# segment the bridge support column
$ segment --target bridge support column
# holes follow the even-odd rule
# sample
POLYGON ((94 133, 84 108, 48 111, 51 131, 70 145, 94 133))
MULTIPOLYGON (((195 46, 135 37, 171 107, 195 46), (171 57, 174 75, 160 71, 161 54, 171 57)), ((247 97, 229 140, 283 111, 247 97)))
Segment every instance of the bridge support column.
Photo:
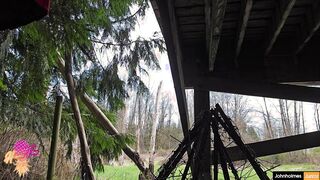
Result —
MULTIPOLYGON (((192 169, 198 169, 198 171, 193 171, 193 173, 197 172, 197 174, 194 174, 195 179, 207 180, 211 179, 211 161, 210 163, 211 158, 211 154, 210 149, 211 145, 210 134, 205 134, 204 137, 203 141, 207 141, 205 143, 204 149, 203 149, 199 152, 200 153, 195 155, 195 158, 193 162, 192 169)), ((209 91, 196 88, 194 90, 194 107, 195 121, 197 121, 197 117, 200 113, 210 109, 209 92, 209 91)))

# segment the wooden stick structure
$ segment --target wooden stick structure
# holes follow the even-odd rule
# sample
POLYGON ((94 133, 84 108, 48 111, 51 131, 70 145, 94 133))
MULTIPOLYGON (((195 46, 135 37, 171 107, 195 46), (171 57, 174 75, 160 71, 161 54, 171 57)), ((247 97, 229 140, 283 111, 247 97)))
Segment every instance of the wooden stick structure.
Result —
POLYGON ((247 159, 255 171, 258 177, 262 180, 270 180, 266 173, 261 167, 254 154, 244 143, 231 120, 223 111, 218 103, 213 110, 203 112, 200 116, 200 120, 196 121, 193 127, 188 131, 189 137, 182 140, 177 148, 163 165, 160 167, 158 175, 155 179, 162 180, 169 178, 174 170, 183 158, 187 150, 191 147, 190 153, 188 153, 188 159, 181 179, 183 180, 187 178, 190 167, 191 167, 191 175, 192 179, 198 179, 199 177, 200 167, 193 166, 195 163, 203 153, 206 141, 204 139, 213 137, 213 175, 210 179, 218 180, 218 171, 219 163, 222 170, 224 179, 228 180, 231 178, 228 170, 230 167, 234 179, 238 180, 242 179, 238 176, 238 172, 233 163, 222 140, 221 131, 224 131, 240 149, 243 154, 245 154, 247 159))

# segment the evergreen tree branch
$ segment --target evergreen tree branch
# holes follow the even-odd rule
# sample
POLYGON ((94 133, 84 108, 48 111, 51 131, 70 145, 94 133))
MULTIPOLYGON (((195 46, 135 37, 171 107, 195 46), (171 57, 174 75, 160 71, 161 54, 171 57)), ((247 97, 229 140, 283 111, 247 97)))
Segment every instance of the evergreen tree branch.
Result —
POLYGON ((136 43, 152 42, 153 42, 157 40, 157 39, 150 38, 149 40, 142 39, 138 39, 133 41, 131 41, 124 43, 120 42, 122 43, 105 42, 104 42, 100 40, 95 39, 91 39, 92 42, 100 44, 107 46, 129 46, 136 43))
POLYGON ((139 7, 139 9, 134 13, 130 15, 118 20, 112 21, 110 22, 114 24, 115 23, 120 23, 124 21, 127 21, 133 18, 138 15, 138 14, 146 9, 147 5, 142 5, 144 6, 139 7))

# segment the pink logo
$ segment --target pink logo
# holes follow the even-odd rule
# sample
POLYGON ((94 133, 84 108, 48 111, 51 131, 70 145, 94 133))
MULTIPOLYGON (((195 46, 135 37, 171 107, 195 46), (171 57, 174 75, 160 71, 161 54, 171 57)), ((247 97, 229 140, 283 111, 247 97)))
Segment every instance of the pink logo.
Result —
POLYGON ((20 140, 18 141, 14 144, 14 147, 13 147, 16 153, 24 158, 28 158, 36 156, 40 155, 39 154, 39 150, 36 149, 36 145, 34 144, 30 144, 30 146, 26 140, 20 140))
POLYGON ((35 144, 30 144, 25 140, 20 140, 15 143, 12 151, 8 151, 5 155, 4 162, 7 164, 14 164, 15 166, 15 172, 17 172, 20 177, 22 177, 29 172, 29 158, 40 155, 39 154, 39 149, 38 151, 35 144))

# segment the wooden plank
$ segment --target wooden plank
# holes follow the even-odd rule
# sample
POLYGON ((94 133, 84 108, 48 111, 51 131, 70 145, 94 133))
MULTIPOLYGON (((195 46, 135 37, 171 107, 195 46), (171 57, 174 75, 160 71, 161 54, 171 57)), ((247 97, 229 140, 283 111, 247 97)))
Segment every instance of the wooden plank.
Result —
POLYGON ((177 17, 184 16, 189 16, 200 15, 204 15, 203 7, 201 6, 196 6, 194 7, 178 8, 175 10, 176 14, 177 17))
POLYGON ((222 30, 221 28, 222 31, 229 29, 237 29, 237 22, 234 22, 230 21, 228 22, 224 22, 222 26, 222 30))
POLYGON ((254 9, 257 11, 270 9, 270 10, 274 8, 275 4, 275 1, 265 0, 258 0, 260 1, 255 1, 253 8, 254 9))
POLYGON ((204 16, 193 16, 189 17, 179 17, 178 19, 179 25, 189 24, 200 23, 204 24, 205 23, 204 18, 204 16))
POLYGON ((286 0, 282 2, 284 3, 280 9, 280 16, 278 20, 276 20, 276 25, 273 32, 272 33, 270 38, 267 42, 267 47, 264 54, 266 56, 269 54, 281 31, 292 9, 296 1, 297 0, 286 0))
POLYGON ((251 28, 264 27, 264 28, 268 26, 269 26, 269 22, 268 19, 253 19, 255 20, 250 20, 247 25, 247 29, 249 27, 251 28))
POLYGON ((244 38, 250 14, 252 8, 253 2, 252 0, 245 0, 241 9, 241 11, 239 25, 237 33, 237 38, 236 47, 235 57, 234 61, 237 68, 238 66, 238 62, 237 60, 240 53, 240 52, 244 38))
POLYGON ((154 7, 158 7, 159 13, 159 17, 163 35, 166 43, 170 66, 172 74, 178 106, 183 132, 186 137, 189 127, 189 123, 187 107, 185 91, 183 72, 181 62, 182 64, 182 56, 177 27, 175 11, 173 5, 173 0, 152 0, 151 4, 154 7))
POLYGON ((179 7, 192 6, 196 6, 203 5, 203 1, 195 0, 175 0, 175 7, 179 7))
POLYGON ((209 77, 199 77, 197 78, 190 78, 186 79, 185 83, 188 88, 198 87, 202 89, 207 90, 221 92, 238 94, 255 96, 264 97, 284 99, 309 102, 320 103, 320 95, 320 88, 316 88, 299 86, 284 84, 276 84, 264 82, 249 82, 238 80, 223 79, 219 78, 209 77))
POLYGON ((200 39, 203 40, 205 39, 204 35, 200 34, 198 35, 184 35, 183 34, 182 39, 185 40, 200 39))
MULTIPOLYGON (((277 154, 283 153, 300 150, 311 148, 318 147, 320 146, 320 131, 316 131, 314 132, 313 132, 297 135, 280 138, 269 140, 258 142, 247 144, 245 145, 248 147, 253 151, 256 157, 260 157, 277 154)), ((242 152, 238 146, 233 146, 235 147, 231 147, 227 148, 227 151, 232 161, 244 160, 246 157, 242 152)), ((213 164, 213 160, 212 158, 212 162, 213 164)))
POLYGON ((207 40, 209 41, 209 71, 213 71, 214 67, 214 62, 215 64, 216 57, 218 50, 222 28, 223 21, 227 4, 227 1, 225 0, 213 0, 212 3, 212 11, 210 20, 212 24, 207 24, 210 25, 210 36, 207 40))
POLYGON ((302 41, 297 48, 294 53, 296 56, 302 50, 313 36, 319 28, 320 26, 320 2, 318 1, 317 0, 314 6, 314 10, 313 8, 314 15, 313 20, 314 18, 314 23, 311 29, 303 39, 302 41))
POLYGON ((180 28, 181 32, 185 32, 196 31, 200 31, 200 32, 202 31, 203 32, 205 28, 205 24, 194 24, 192 25, 180 25, 179 30, 180 28))
MULTIPOLYGON (((257 10, 253 8, 255 7, 253 7, 251 12, 250 15, 250 17, 251 15, 250 20, 254 20, 265 19, 270 18, 272 16, 273 12, 272 10, 257 10)), ((255 1, 255 5, 257 3, 259 3, 255 1)))

